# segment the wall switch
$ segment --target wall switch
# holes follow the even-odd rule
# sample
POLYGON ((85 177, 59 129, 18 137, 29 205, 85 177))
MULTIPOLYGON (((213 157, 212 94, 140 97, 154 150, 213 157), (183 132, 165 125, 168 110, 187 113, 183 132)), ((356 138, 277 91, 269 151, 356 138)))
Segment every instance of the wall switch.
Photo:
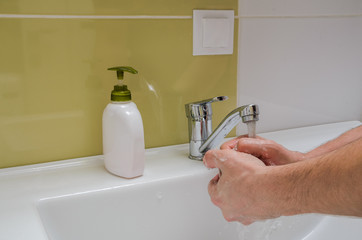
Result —
POLYGON ((202 55, 214 55, 233 54, 234 23, 234 10, 193 10, 193 56, 202 55))
POLYGON ((203 42, 202 46, 205 48, 225 48, 228 46, 230 34, 230 27, 229 20, 226 18, 204 18, 203 21, 202 32, 203 30, 202 42, 203 42))

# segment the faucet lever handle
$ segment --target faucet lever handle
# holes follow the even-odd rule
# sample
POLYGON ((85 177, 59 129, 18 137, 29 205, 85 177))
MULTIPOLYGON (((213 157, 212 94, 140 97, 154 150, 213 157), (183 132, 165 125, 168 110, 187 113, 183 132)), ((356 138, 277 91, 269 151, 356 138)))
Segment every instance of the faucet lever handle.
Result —
POLYGON ((201 104, 205 104, 210 103, 223 101, 228 99, 228 97, 226 96, 219 96, 212 98, 201 101, 201 104))
POLYGON ((206 117, 207 116, 211 116, 212 114, 211 103, 213 102, 217 102, 226 100, 229 98, 226 96, 220 96, 216 97, 186 104, 185 105, 186 116, 189 118, 197 119, 201 119, 206 117))
POLYGON ((219 96, 212 98, 208 99, 195 102, 193 102, 186 105, 204 105, 209 103, 223 101, 228 99, 228 97, 226 96, 219 96))

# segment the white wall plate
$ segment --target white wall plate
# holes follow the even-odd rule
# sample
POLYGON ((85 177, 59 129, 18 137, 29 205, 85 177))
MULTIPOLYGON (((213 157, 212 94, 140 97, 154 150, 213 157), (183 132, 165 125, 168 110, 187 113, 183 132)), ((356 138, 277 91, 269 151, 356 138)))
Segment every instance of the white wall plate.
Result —
POLYGON ((234 23, 234 10, 193 10, 193 56, 202 55, 216 55, 233 54, 234 23))

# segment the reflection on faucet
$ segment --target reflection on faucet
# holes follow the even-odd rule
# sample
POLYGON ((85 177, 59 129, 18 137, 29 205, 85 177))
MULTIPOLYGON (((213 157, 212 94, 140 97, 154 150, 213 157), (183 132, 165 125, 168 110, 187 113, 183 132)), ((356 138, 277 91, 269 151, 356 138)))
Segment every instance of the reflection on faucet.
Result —
POLYGON ((185 104, 186 114, 188 118, 189 137, 190 147, 189 145, 190 153, 189 158, 197 160, 202 160, 204 154, 209 150, 218 146, 224 137, 242 120, 243 123, 246 123, 259 120, 259 110, 258 105, 252 104, 242 106, 235 109, 228 114, 212 133, 212 112, 211 103, 214 102, 223 101, 229 99, 225 95, 201 101, 185 104))

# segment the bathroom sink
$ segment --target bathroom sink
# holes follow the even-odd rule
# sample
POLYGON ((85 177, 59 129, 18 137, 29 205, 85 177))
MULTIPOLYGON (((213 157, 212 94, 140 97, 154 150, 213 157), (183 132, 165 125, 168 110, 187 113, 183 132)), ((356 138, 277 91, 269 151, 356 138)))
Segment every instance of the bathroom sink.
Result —
MULTIPOLYGON (((178 145, 150 149, 146 150, 145 172, 141 178, 125 179, 112 175, 105 170, 102 156, 94 156, 4 169, 0 169, 0 187, 1 191, 0 206, 0 240, 16 239, 37 240, 111 240, 115 239, 138 240, 271 240, 362 240, 362 218, 340 217, 313 214, 285 217, 254 223, 248 226, 235 222, 230 223, 224 220, 220 210, 211 203, 207 190, 208 183, 217 173, 216 169, 208 170, 201 161, 188 160, 189 144, 178 145)), ((258 134, 262 137, 274 140, 291 150, 307 151, 338 136, 342 133, 361 124, 359 120, 258 134)))
POLYGON ((229 223, 224 220, 220 210, 211 203, 206 187, 211 177, 217 173, 213 169, 205 173, 158 180, 152 182, 135 184, 126 186, 43 199, 38 202, 38 209, 45 228, 50 239, 76 240, 83 239, 130 239, 134 240, 149 239, 162 240, 170 239, 177 240, 186 239, 190 240, 197 239, 203 240, 224 239, 228 240, 239 239, 276 239, 280 240, 301 239, 309 234, 323 218, 323 216, 313 215, 306 215, 280 218, 252 224, 246 227, 239 223, 229 223))
MULTIPOLYGON (((50 189, 35 200, 39 219, 34 219, 32 223, 40 220, 48 238, 52 240, 111 240, 115 239, 140 240, 289 240, 335 240, 344 239, 353 240, 362 239, 362 218, 338 217, 325 215, 311 214, 285 217, 254 223, 248 226, 235 222, 230 223, 224 220, 220 210, 211 203, 207 190, 208 181, 218 173, 215 169, 207 170, 201 162, 188 159, 188 145, 178 145, 162 148, 148 149, 146 155, 146 166, 144 176, 128 180, 116 177, 106 172, 102 164, 91 165, 84 160, 84 164, 77 164, 68 168, 61 165, 47 166, 41 175, 36 171, 36 178, 30 179, 41 179, 42 186, 50 189)), ((349 129, 358 126, 361 122, 346 122, 260 134, 260 136, 274 140, 292 150, 307 151, 339 135, 349 129)), ((26 184, 35 180, 28 180, 21 184, 26 184)), ((17 228, 14 227, 14 235, 17 228)))

